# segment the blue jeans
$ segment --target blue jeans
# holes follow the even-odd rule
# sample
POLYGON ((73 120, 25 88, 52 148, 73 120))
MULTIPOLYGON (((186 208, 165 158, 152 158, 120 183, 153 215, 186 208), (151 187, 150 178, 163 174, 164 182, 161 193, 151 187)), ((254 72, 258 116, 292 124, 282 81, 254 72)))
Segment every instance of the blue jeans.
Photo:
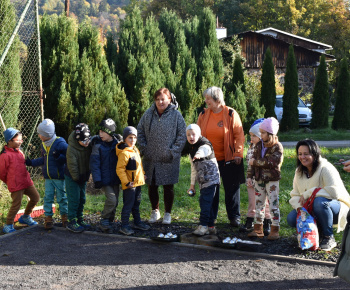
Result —
POLYGON ((208 187, 202 188, 200 191, 200 195, 199 199, 201 211, 200 214, 200 225, 207 226, 214 226, 214 222, 217 217, 219 200, 219 193, 220 185, 215 185, 215 184, 208 187))
POLYGON ((53 179, 45 179, 45 186, 44 207, 45 216, 52 216, 53 214, 52 205, 54 202, 55 193, 57 202, 59 205, 59 210, 61 215, 64 215, 68 213, 68 205, 67 196, 65 190, 65 180, 53 179))
POLYGON ((83 218, 83 215, 84 205, 86 201, 86 182, 85 182, 81 184, 76 182, 71 178, 69 176, 65 175, 66 190, 67 194, 68 202, 68 220, 70 221, 76 218, 79 219, 83 218))
MULTIPOLYGON (((322 231, 324 236, 333 236, 333 224, 338 224, 338 216, 340 209, 340 202, 336 200, 333 200, 322 197, 316 197, 313 204, 313 216, 316 218, 318 226, 322 231)), ((297 211, 293 210, 287 215, 287 221, 288 225, 292 227, 296 227, 296 221, 297 211)))
POLYGON ((129 221, 130 213, 132 213, 134 220, 134 224, 139 224, 141 221, 139 209, 140 204, 141 200, 141 186, 137 186, 139 187, 130 188, 123 190, 123 206, 121 214, 122 227, 123 226, 129 225, 129 221))

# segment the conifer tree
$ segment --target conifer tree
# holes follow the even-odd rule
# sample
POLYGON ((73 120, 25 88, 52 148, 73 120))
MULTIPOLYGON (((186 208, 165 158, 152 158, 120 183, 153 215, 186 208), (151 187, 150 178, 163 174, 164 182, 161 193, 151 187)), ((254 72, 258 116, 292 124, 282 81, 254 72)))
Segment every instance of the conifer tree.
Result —
POLYGON ((262 69, 261 84, 261 93, 260 104, 265 107, 266 111, 265 112, 265 117, 276 117, 274 110, 276 99, 275 75, 275 73, 270 48, 268 47, 265 54, 265 57, 262 69))
POLYGON ((235 93, 236 89, 239 85, 241 86, 241 90, 244 94, 246 91, 244 81, 244 77, 242 65, 242 60, 240 56, 236 56, 233 67, 232 85, 231 86, 233 90, 233 93, 235 93))
POLYGON ((310 127, 315 128, 324 128, 328 127, 329 105, 328 81, 328 77, 326 64, 324 55, 322 55, 320 60, 320 64, 317 71, 316 80, 314 89, 313 93, 312 118, 311 122, 310 127))
POLYGON ((284 94, 283 99, 283 114, 280 127, 281 131, 286 131, 298 129, 299 125, 298 102, 298 76, 295 56, 293 47, 292 43, 289 48, 285 78, 284 94))
POLYGON ((350 109, 350 81, 348 68, 348 64, 346 59, 342 59, 340 66, 340 73, 337 81, 336 96, 336 101, 335 106, 334 117, 332 123, 332 127, 334 130, 343 129, 350 129, 350 113, 349 115, 350 109))
POLYGON ((242 124, 244 124, 246 119, 247 114, 247 110, 246 101, 245 95, 241 88, 242 86, 243 85, 239 85, 236 87, 235 96, 235 100, 233 105, 232 106, 237 112, 239 115, 242 122, 242 124))

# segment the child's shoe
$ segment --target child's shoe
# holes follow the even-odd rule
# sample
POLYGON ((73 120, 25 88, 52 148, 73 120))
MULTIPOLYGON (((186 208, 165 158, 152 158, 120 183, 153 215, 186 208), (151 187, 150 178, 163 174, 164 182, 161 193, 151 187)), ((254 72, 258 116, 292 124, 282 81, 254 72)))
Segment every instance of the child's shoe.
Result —
POLYGON ((213 227, 208 227, 209 236, 210 235, 216 235, 217 234, 217 230, 216 230, 215 226, 211 226, 213 227))
POLYGON ((275 240, 279 239, 279 226, 276 226, 272 225, 271 227, 271 231, 267 238, 269 239, 267 240, 275 240))
POLYGON ((66 214, 62 215, 61 216, 62 227, 66 228, 68 223, 68 218, 66 214))
POLYGON ((263 228, 264 236, 268 236, 270 234, 271 230, 271 219, 265 219, 263 223, 263 228))
POLYGON ((47 216, 45 217, 44 226, 46 230, 49 230, 53 228, 53 221, 52 216, 47 216))
POLYGON ((76 233, 80 233, 84 231, 84 227, 82 226, 77 223, 77 219, 72 219, 74 220, 69 221, 67 227, 68 230, 76 233))
POLYGON ((77 221, 78 224, 84 228, 84 230, 89 230, 91 229, 91 225, 85 222, 86 221, 82 218, 78 218, 77 221))
POLYGON ((31 216, 27 215, 23 215, 19 218, 18 222, 22 224, 27 224, 29 226, 37 225, 37 222, 33 220, 31 216))
POLYGON ((247 237, 253 237, 253 238, 255 237, 262 238, 264 237, 263 228, 263 224, 259 224, 255 223, 254 226, 254 228, 252 232, 248 233, 247 237))
POLYGON ((160 218, 161 217, 160 214, 159 209, 155 209, 157 210, 152 210, 150 220, 149 218, 149 223, 153 223, 157 222, 160 218))
POLYGON ((13 224, 8 225, 6 224, 3 229, 3 231, 6 235, 6 233, 11 233, 16 231, 14 228, 13 224))
POLYGON ((150 229, 150 226, 144 223, 145 222, 141 222, 137 224, 134 224, 134 228, 137 229, 145 231, 150 229))
POLYGON ((199 236, 203 236, 209 234, 208 226, 205 226, 199 225, 195 231, 194 230, 193 234, 199 236))
POLYGON ((163 218, 163 222, 161 223, 166 224, 171 224, 171 214, 169 213, 165 213, 163 218))
POLYGON ((106 232, 110 233, 112 229, 112 225, 109 219, 101 219, 100 221, 99 228, 100 228, 102 232, 106 232))
POLYGON ((247 217, 246 222, 245 224, 240 227, 239 231, 242 232, 251 232, 253 229, 254 218, 250 217, 247 217))
POLYGON ((121 226, 120 230, 118 231, 121 233, 125 235, 130 235, 134 234, 134 232, 129 225, 125 225, 127 226, 121 226))

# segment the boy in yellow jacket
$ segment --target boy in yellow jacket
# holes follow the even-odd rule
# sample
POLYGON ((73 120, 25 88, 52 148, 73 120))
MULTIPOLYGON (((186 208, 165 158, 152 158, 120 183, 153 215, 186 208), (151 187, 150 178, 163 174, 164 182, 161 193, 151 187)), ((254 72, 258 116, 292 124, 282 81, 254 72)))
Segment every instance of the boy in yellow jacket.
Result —
POLYGON ((147 230, 151 227, 141 221, 139 209, 141 198, 141 186, 145 184, 145 178, 143 169, 139 150, 135 146, 137 139, 137 131, 133 126, 129 126, 123 129, 123 136, 124 142, 121 142, 116 145, 116 153, 118 157, 116 172, 121 181, 123 192, 123 207, 121 217, 122 224, 119 232, 120 232, 126 235, 131 235, 135 232, 133 230, 129 225, 129 221, 130 213, 132 213, 134 220, 134 229, 147 230))

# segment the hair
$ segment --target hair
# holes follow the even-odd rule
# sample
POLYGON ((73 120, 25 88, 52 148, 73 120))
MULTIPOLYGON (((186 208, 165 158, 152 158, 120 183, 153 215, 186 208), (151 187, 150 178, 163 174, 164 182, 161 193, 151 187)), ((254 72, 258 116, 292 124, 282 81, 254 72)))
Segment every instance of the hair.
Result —
POLYGON ((170 90, 164 87, 159 89, 154 93, 154 101, 156 101, 158 96, 162 94, 163 94, 167 95, 170 101, 172 100, 170 90))
POLYGON ((16 133, 9 141, 11 141, 15 138, 20 135, 22 135, 22 131, 21 133, 20 131, 16 133))
MULTIPOLYGON (((296 146, 296 152, 298 157, 298 148, 299 150, 300 146, 307 146, 309 149, 310 154, 314 157, 313 163, 312 166, 312 170, 311 175, 313 175, 317 169, 320 163, 320 149, 316 142, 314 140, 310 139, 305 139, 300 141, 299 141, 296 146)), ((303 173, 308 174, 308 171, 306 167, 302 165, 302 164, 299 159, 300 158, 297 158, 297 171, 300 172, 300 173, 302 177, 303 173)))
POLYGON ((277 143, 278 142, 278 138, 277 136, 270 133, 266 131, 268 135, 268 139, 267 141, 263 141, 265 147, 271 147, 277 143))
POLYGON ((221 88, 213 86, 207 89, 203 92, 203 97, 207 96, 211 97, 214 101, 220 103, 221 105, 225 105, 224 97, 221 88))

